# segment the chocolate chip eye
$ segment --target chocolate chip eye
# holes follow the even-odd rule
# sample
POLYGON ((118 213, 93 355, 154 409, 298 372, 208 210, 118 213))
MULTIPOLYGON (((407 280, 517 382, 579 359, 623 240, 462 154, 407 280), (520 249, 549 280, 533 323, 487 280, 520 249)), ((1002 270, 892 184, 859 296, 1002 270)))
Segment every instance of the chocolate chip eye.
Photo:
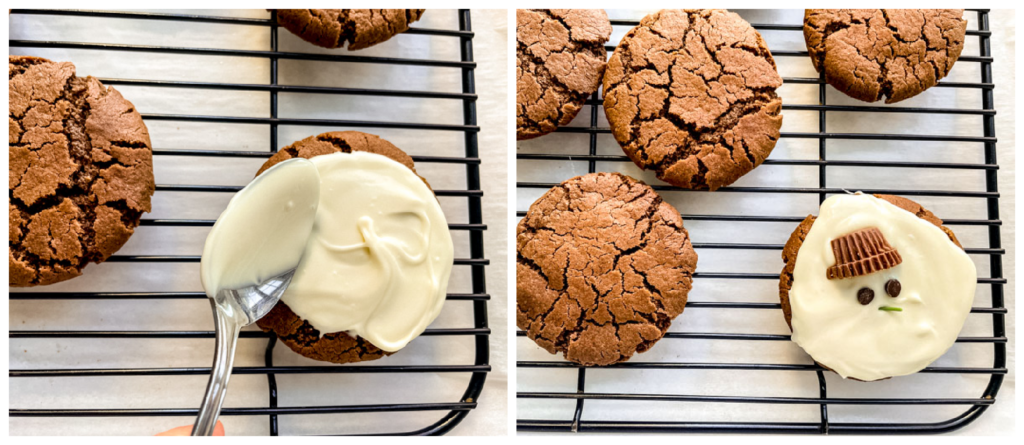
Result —
POLYGON ((874 296, 874 291, 869 288, 861 288, 858 292, 857 297, 860 304, 865 305, 869 304, 873 300, 874 296))
POLYGON ((885 287, 886 292, 889 296, 894 298, 898 297, 901 291, 901 283, 896 279, 891 279, 886 282, 885 287))

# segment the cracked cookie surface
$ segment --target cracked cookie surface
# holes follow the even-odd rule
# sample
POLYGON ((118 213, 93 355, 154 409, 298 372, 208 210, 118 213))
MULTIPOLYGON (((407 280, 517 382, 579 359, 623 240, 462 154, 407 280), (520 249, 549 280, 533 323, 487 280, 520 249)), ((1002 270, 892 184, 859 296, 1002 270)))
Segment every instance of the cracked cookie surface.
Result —
POLYGON ((967 23, 961 9, 807 9, 805 15, 803 31, 812 62, 819 73, 823 73, 827 82, 849 96, 863 101, 874 102, 886 97, 885 103, 895 103, 914 96, 933 86, 949 72, 963 49, 967 23))
POLYGON ((341 48, 348 42, 348 50, 360 50, 381 43, 400 33, 407 31, 412 23, 420 19, 425 10, 421 9, 277 9, 276 16, 279 24, 307 42, 326 48, 341 48))
POLYGON ((628 360, 634 353, 647 351, 667 332, 672 320, 684 310, 697 259, 680 214, 646 184, 617 173, 595 173, 570 179, 548 191, 532 205, 517 227, 517 326, 539 345, 551 353, 561 352, 567 360, 586 365, 608 365, 628 360))
POLYGON ((516 69, 517 91, 517 140, 531 139, 554 131, 559 126, 567 125, 576 116, 588 97, 598 89, 605 69, 607 54, 604 45, 609 39, 612 28, 605 11, 598 9, 538 9, 534 10, 517 10, 517 65, 516 69))
POLYGON ((633 162, 642 169, 655 171, 659 179, 682 188, 715 190, 731 183, 758 166, 767 158, 777 142, 782 121, 781 100, 775 91, 782 83, 769 49, 758 32, 736 14, 722 10, 663 10, 646 17, 622 39, 611 58, 603 81, 605 110, 613 135, 633 162))
MULTIPOLYGON (((273 332, 281 341, 295 352, 312 359, 337 363, 350 363, 378 359, 391 354, 380 349, 360 337, 353 337, 344 332, 326 333, 322 336, 320 332, 307 321, 299 317, 284 302, 278 302, 268 315, 257 321, 258 326, 266 332, 273 332)), ((354 131, 340 131, 324 133, 301 140, 281 149, 259 169, 257 176, 278 163, 297 157, 308 159, 316 156, 341 152, 346 153, 357 151, 382 155, 402 164, 416 173, 412 158, 402 150, 376 135, 354 131)))
POLYGON ((74 65, 68 62, 54 62, 37 57, 9 56, 9 285, 18 287, 51 284, 79 276, 89 262, 102 263, 126 242, 138 225, 142 213, 151 210, 151 197, 155 190, 150 137, 140 115, 115 89, 106 87, 93 77, 77 78, 74 65))

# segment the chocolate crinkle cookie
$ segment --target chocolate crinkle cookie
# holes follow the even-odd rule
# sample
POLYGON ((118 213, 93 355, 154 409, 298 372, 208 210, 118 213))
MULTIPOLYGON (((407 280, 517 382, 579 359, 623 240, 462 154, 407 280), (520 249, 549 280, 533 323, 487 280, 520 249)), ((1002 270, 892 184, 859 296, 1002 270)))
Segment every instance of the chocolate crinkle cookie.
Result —
POLYGON ((529 139, 553 132, 559 126, 567 125, 576 116, 588 97, 598 89, 605 69, 607 54, 604 45, 609 39, 612 28, 605 11, 597 9, 538 9, 534 10, 517 10, 517 140, 529 139))
POLYGON ((886 97, 885 103, 895 103, 917 95, 931 87, 948 74, 963 49, 967 23, 961 9, 806 9, 803 29, 809 54, 816 70, 823 74, 828 83, 849 96, 863 101, 874 102, 886 97))
POLYGON ((731 183, 761 164, 770 154, 780 135, 782 101, 775 91, 782 83, 771 54, 760 34, 737 14, 722 10, 663 10, 646 17, 622 39, 611 58, 603 81, 605 110, 613 135, 633 162, 642 169, 655 171, 658 178, 678 187, 715 190, 731 183))
POLYGON ((277 20, 280 25, 307 42, 326 48, 339 48, 348 43, 348 50, 363 49, 386 41, 395 35, 407 31, 412 23, 420 19, 425 9, 279 9, 275 11, 277 20))
POLYGON ((532 205, 517 227, 517 326, 540 346, 552 353, 561 352, 568 360, 585 365, 608 365, 628 360, 634 353, 647 351, 667 332, 672 320, 684 311, 697 258, 679 213, 646 184, 617 173, 596 173, 570 179, 548 191, 532 205))
POLYGON ((150 138, 139 112, 114 89, 106 87, 93 77, 76 77, 74 64, 66 62, 54 62, 37 57, 9 56, 9 286, 29 286, 51 284, 78 276, 89 262, 101 263, 119 249, 133 233, 143 212, 151 211, 151 197, 155 190, 150 138))
MULTIPOLYGON (((354 337, 344 332, 322 333, 311 324, 297 315, 284 302, 278 302, 268 315, 256 322, 264 332, 273 332, 281 341, 295 352, 312 359, 342 364, 364 361, 375 360, 391 354, 378 348, 361 337, 354 337)), ((413 160, 409 155, 388 141, 376 135, 355 131, 337 131, 311 136, 283 148, 264 163, 257 173, 257 176, 278 163, 295 158, 309 159, 316 156, 337 153, 366 152, 385 156, 416 172, 413 160)))

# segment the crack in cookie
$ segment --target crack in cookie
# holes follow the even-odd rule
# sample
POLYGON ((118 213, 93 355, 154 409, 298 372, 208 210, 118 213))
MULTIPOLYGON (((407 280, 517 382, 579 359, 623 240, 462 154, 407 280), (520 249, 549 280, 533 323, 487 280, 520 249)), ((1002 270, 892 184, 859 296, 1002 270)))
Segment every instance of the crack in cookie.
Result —
POLYGON ((534 203, 517 227, 517 326, 540 346, 552 353, 561 352, 567 360, 586 365, 607 365, 627 360, 635 353, 648 351, 667 331, 673 319, 683 312, 697 259, 679 213, 646 184, 617 173, 596 173, 571 179, 551 189, 534 203))
POLYGON ((642 169, 655 171, 658 178, 678 187, 715 190, 731 183, 760 165, 769 155, 777 142, 782 122, 781 100, 775 91, 782 83, 769 49, 758 32, 736 14, 722 10, 664 10, 646 17, 623 38, 609 61, 604 81, 604 107, 614 136, 630 159, 642 169))
POLYGON ((567 125, 576 116, 588 97, 598 89, 605 69, 607 54, 604 46, 613 30, 604 10, 576 9, 533 10, 517 10, 517 141, 533 138, 555 131, 559 126, 567 125))
POLYGON ((93 77, 76 77, 74 64, 33 57, 9 56, 9 250, 9 285, 28 286, 51 284, 78 276, 89 262, 100 263, 119 249, 133 233, 143 212, 151 211, 151 197, 155 190, 149 134, 139 113, 115 89, 106 87, 93 77))
POLYGON ((948 73, 960 55, 963 48, 967 24, 962 9, 871 9, 853 10, 831 9, 806 9, 803 31, 810 56, 816 70, 824 75, 826 82, 851 97, 868 102, 874 102, 886 97, 885 103, 895 103, 915 96, 934 85, 948 73))

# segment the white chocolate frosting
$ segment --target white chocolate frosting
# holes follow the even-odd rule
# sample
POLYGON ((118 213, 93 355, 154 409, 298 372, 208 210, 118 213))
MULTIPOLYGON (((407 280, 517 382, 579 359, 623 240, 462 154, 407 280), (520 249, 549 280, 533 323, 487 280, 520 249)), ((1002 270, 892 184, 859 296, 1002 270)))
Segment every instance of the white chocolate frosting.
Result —
POLYGON ((972 260, 938 227, 888 202, 869 195, 835 195, 822 203, 819 214, 797 254, 792 288, 789 293, 792 315, 793 340, 818 362, 843 376, 868 381, 915 373, 929 365, 953 345, 971 309, 976 288, 977 272, 972 260), (867 227, 877 227, 902 258, 902 263, 890 269, 852 278, 828 280, 825 270, 836 262, 830 242, 844 235, 867 227), (886 294, 885 283, 891 279, 898 279, 903 289, 895 299, 886 294), (865 286, 874 291, 874 299, 865 306, 858 302, 857 291, 865 286), (880 310, 882 306, 901 308, 900 312, 880 310))
POLYGON ((405 166, 384 156, 361 152, 315 156, 311 160, 319 172, 321 193, 313 227, 295 274, 282 299, 298 316, 308 321, 322 333, 345 331, 363 338, 385 351, 397 351, 424 331, 439 314, 446 297, 447 284, 453 261, 453 246, 445 217, 433 193, 418 176, 405 166))
POLYGON ((312 229, 319 200, 319 178, 315 165, 306 159, 292 159, 276 165, 255 179, 233 197, 212 228, 205 242, 200 269, 202 284, 208 296, 213 299, 220 290, 239 289, 258 284, 295 268, 301 257, 312 229))

